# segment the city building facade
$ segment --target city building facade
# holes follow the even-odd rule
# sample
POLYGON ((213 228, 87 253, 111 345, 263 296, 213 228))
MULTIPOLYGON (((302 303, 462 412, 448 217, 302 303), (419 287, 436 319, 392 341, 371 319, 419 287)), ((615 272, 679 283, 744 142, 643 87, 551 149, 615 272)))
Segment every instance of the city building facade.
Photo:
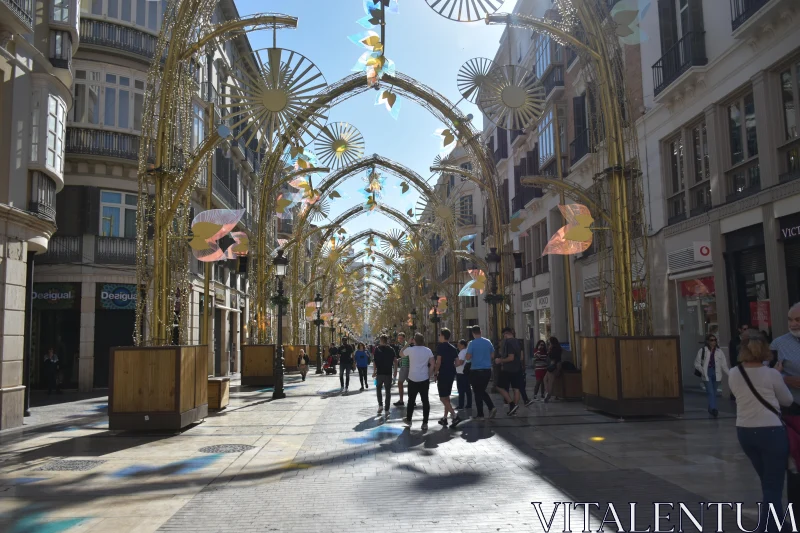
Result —
POLYGON ((2 216, 0 227, 0 310, 2 327, 0 353, 0 430, 21 426, 25 409, 26 362, 24 357, 31 339, 28 330, 32 304, 37 294, 30 289, 35 255, 45 252, 56 227, 56 193, 64 187, 64 153, 67 110, 72 106, 72 53, 79 45, 78 8, 75 0, 57 0, 36 4, 31 0, 1 0, 0 5, 0 209, 2 216))

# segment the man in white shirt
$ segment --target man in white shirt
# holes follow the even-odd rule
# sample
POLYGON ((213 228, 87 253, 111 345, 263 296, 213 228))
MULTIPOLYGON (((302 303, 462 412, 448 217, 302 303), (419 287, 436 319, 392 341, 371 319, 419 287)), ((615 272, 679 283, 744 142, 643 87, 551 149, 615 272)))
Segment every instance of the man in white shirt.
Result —
POLYGON ((407 408, 407 415, 404 422, 407 426, 411 426, 416 397, 420 395, 423 408, 423 423, 421 427, 423 431, 428 430, 428 421, 430 410, 428 392, 434 365, 434 359, 432 351, 424 345, 424 336, 420 333, 415 333, 415 346, 406 347, 401 353, 401 357, 407 357, 409 362, 408 381, 408 394, 409 400, 407 408))

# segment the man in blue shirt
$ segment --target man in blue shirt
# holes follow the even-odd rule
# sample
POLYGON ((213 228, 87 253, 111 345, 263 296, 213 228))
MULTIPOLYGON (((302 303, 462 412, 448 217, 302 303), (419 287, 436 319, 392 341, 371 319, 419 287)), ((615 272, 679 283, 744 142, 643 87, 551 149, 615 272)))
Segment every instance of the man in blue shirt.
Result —
POLYGON ((789 308, 788 319, 788 324, 789 332, 777 338, 771 343, 770 348, 777 357, 778 363, 776 367, 784 375, 784 380, 792 393, 796 403, 800 403, 800 301, 789 308))
POLYGON ((473 339, 469 344, 467 348, 466 359, 471 364, 470 369, 470 380, 474 393, 474 397, 477 409, 477 419, 484 419, 483 403, 485 403, 489 410, 489 418, 494 418, 497 411, 486 389, 491 379, 491 369, 493 364, 494 352, 494 348, 491 342, 487 339, 481 336, 481 329, 477 324, 471 328, 473 339))

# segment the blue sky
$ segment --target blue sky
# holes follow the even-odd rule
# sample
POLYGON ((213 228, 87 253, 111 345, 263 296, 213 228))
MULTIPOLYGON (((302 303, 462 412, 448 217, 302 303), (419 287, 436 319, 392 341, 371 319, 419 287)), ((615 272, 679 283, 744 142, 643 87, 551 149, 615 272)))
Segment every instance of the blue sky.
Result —
MULTIPOLYGON (((503 30, 501 26, 487 26, 484 22, 460 23, 443 18, 429 8, 424 0, 399 0, 399 14, 387 14, 386 56, 395 62, 397 70, 431 87, 455 103, 461 99, 455 82, 461 64, 474 57, 493 57, 503 30)), ((298 29, 278 31, 278 47, 292 49, 313 60, 331 84, 348 75, 364 50, 349 42, 348 37, 366 30, 355 22, 364 16, 363 0, 235 0, 241 15, 263 12, 274 12, 298 17, 298 29)), ((369 91, 340 104, 330 111, 330 121, 350 122, 364 135, 367 156, 376 153, 406 165, 426 179, 431 177, 429 168, 438 151, 442 140, 433 133, 443 126, 423 108, 407 100, 403 101, 398 120, 394 120, 383 106, 374 106, 375 92, 369 91)), ((365 186, 358 175, 337 190, 345 194, 347 198, 335 200, 331 205, 330 218, 364 200, 358 190, 365 186)), ((400 226, 378 212, 352 220, 344 226, 351 234, 370 227, 386 230, 400 226)), ((386 181, 387 191, 383 201, 390 204, 399 199, 398 209, 415 205, 417 198, 412 191, 403 196, 396 188, 400 180, 390 178, 386 181)), ((255 50, 272 45, 272 32, 250 33, 251 44, 255 50)), ((476 107, 465 101, 458 105, 463 112, 475 114, 476 126, 480 127, 480 114, 476 107)), ((501 9, 504 13, 512 11, 517 0, 507 0, 501 9)))

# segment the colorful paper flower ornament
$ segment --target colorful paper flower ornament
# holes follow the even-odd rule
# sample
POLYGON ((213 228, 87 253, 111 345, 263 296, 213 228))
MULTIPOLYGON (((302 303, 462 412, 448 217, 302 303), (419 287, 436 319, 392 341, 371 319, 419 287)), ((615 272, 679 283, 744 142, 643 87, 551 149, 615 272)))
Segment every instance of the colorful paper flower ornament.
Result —
POLYGON ((543 251, 543 255, 573 255, 587 250, 592 244, 593 237, 591 225, 595 222, 587 206, 579 204, 558 205, 567 222, 567 226, 561 227, 550 240, 543 251))
POLYGON ((244 214, 245 209, 235 210, 221 209, 223 210, 208 210, 200 213, 192 220, 192 237, 189 243, 195 258, 203 262, 213 262, 226 258, 226 252, 221 249, 218 244, 219 239, 231 232, 244 214))
POLYGON ((472 279, 464 285, 459 293, 459 296, 476 296, 483 293, 486 287, 486 275, 482 270, 476 269, 470 269, 468 272, 472 279))

